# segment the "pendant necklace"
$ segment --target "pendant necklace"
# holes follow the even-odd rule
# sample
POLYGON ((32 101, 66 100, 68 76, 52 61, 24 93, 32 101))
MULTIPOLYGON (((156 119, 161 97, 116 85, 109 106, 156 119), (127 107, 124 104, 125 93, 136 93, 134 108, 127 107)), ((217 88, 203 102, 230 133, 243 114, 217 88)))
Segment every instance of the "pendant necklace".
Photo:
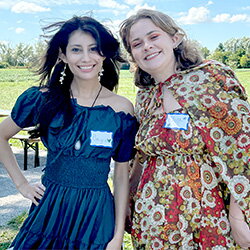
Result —
MULTIPOLYGON (((102 84, 93 102, 91 106, 92 108, 94 106, 100 94, 102 89, 102 84)), ((75 150, 80 150, 81 146, 81 143, 79 139, 75 144, 75 150)), ((73 95, 72 91, 70 88, 70 93, 73 98, 74 98, 73 95)))

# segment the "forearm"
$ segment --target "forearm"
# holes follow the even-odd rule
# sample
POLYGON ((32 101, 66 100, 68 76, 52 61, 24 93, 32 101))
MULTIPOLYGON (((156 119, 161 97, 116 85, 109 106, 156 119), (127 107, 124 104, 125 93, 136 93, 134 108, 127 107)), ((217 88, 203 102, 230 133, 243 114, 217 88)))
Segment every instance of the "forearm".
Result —
POLYGON ((21 130, 21 128, 16 125, 13 120, 9 117, 8 116, 0 125, 0 162, 2 162, 8 173, 17 187, 19 187, 23 184, 28 182, 27 181, 26 179, 20 170, 20 169, 8 141, 9 141, 10 138, 21 130))
POLYGON ((127 162, 125 163, 117 163, 115 167, 114 180, 114 189, 115 209, 115 236, 120 237, 122 238, 124 233, 125 219, 127 209, 128 201, 128 164, 127 162))
POLYGON ((19 167, 15 157, 10 146, 7 139, 0 138, 0 146, 1 150, 0 155, 0 160, 6 169, 9 175, 13 181, 17 188, 18 188, 25 183, 27 183, 27 180, 22 173, 19 167))

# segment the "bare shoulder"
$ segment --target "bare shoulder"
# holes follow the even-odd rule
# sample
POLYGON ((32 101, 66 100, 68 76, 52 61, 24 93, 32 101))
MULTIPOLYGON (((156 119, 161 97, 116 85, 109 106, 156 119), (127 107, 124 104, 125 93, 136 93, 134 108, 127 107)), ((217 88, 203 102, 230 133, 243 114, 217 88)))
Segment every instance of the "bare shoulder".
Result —
POLYGON ((104 103, 107 105, 113 107, 111 108, 115 110, 115 112, 119 112, 122 111, 126 113, 126 114, 128 113, 132 115, 134 115, 134 107, 130 100, 124 97, 114 93, 106 89, 105 92, 106 101, 104 101, 109 103, 104 103))

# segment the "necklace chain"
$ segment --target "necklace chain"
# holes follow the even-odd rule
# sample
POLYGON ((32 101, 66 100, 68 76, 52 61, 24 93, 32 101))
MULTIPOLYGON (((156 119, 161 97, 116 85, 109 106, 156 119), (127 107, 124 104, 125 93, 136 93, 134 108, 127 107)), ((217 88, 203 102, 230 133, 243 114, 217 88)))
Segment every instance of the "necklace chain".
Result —
MULTIPOLYGON (((91 106, 92 108, 94 106, 101 92, 103 86, 101 85, 99 90, 91 106)), ((72 90, 70 88, 70 93, 72 97, 73 98, 74 98, 72 90)))
POLYGON ((100 94, 102 89, 102 84, 97 94, 96 98, 95 98, 93 103, 92 103, 91 107, 93 107, 97 100, 100 94))

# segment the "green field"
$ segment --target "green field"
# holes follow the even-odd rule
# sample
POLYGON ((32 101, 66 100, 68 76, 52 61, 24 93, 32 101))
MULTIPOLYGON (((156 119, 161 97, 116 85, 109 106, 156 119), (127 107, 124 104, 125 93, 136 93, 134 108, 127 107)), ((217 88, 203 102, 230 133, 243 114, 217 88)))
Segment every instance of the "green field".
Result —
MULTIPOLYGON (((38 85, 38 79, 33 73, 26 69, 0 69, 0 109, 11 109, 13 106, 17 97, 27 88, 34 85, 38 85)), ((127 70, 122 70, 120 76, 118 94, 125 96, 129 99, 134 103, 137 89, 133 83, 133 75, 127 70)), ((246 89, 249 97, 250 95, 250 69, 245 70, 236 70, 236 74, 240 81, 246 89)))

